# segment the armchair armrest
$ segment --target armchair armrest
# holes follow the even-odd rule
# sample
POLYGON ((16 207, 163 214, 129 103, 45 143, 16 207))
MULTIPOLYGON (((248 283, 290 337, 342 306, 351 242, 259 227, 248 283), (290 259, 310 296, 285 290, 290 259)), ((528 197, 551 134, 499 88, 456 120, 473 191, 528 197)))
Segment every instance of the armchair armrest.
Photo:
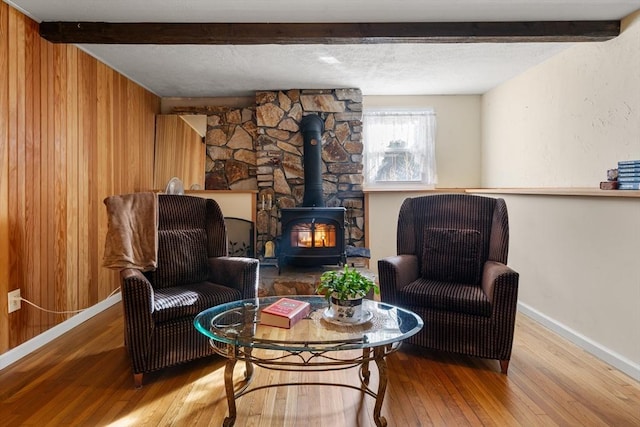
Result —
POLYGON ((244 299, 255 298, 258 290, 258 274, 259 262, 257 259, 241 257, 215 257, 209 258, 210 272, 210 281, 240 290, 244 299))
POLYGON ((481 285, 491 303, 492 309, 491 321, 493 325, 495 337, 493 344, 496 346, 493 351, 497 359, 501 360, 501 368, 503 373, 507 372, 509 359, 511 354, 515 324, 517 305, 519 274, 504 264, 493 261, 485 262, 481 285))
MULTIPOLYGON (((149 345, 155 324, 152 317, 154 292, 151 284, 141 271, 133 268, 120 270, 122 301, 124 310, 125 322, 125 345, 128 347, 134 346, 141 349, 146 349, 149 345)), ((131 356, 134 367, 144 366, 146 360, 142 360, 144 352, 134 351, 129 347, 129 352, 131 356)))
POLYGON ((153 300, 154 292, 151 284, 144 274, 140 270, 131 268, 120 270, 121 288, 122 297, 125 307, 125 316, 128 310, 138 318, 142 314, 150 318, 153 311, 153 300))
POLYGON ((381 259, 378 262, 378 269, 381 298, 384 302, 388 302, 394 304, 398 302, 397 291, 401 289, 405 286, 419 278, 419 269, 417 256, 413 255, 398 255, 381 259))
POLYGON ((487 261, 484 266, 481 283, 483 290, 492 304, 502 304, 507 302, 514 305, 517 303, 517 297, 519 274, 506 265, 495 261, 487 261))

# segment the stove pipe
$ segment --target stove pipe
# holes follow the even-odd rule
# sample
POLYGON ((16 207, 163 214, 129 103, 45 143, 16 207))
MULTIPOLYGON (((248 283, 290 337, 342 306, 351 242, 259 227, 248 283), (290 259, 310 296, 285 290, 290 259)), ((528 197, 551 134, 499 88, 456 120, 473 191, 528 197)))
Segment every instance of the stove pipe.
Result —
POLYGON ((303 207, 324 207, 323 189, 322 180, 322 159, 321 152, 322 134, 324 130, 324 122, 317 114, 303 116, 300 126, 303 138, 304 188, 303 207))

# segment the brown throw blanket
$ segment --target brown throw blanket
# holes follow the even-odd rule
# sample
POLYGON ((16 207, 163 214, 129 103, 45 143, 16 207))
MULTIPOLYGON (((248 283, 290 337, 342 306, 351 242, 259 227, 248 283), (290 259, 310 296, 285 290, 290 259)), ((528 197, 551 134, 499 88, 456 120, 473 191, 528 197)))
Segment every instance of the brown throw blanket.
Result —
POLYGON ((157 264, 157 255, 158 239, 157 235, 158 215, 158 207, 157 194, 149 192, 110 196, 104 200, 107 210, 108 224, 103 261, 103 267, 120 270, 126 268, 135 268, 144 271, 156 270, 157 264))

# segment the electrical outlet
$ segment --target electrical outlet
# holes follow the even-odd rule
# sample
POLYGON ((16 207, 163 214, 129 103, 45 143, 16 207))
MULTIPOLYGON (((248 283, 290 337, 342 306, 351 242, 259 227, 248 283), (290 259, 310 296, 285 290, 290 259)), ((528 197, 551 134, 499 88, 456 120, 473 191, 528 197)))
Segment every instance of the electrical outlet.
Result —
POLYGON ((11 313, 20 309, 21 307, 21 296, 20 289, 15 289, 17 290, 11 291, 8 294, 8 312, 11 313))

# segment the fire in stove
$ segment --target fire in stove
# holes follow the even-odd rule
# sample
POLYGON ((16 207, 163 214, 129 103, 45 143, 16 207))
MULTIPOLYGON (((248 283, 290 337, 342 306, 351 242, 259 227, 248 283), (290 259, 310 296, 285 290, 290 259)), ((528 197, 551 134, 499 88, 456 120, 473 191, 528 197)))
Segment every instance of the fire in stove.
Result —
POLYGON ((299 223, 292 226, 290 234, 291 243, 291 247, 306 248, 321 248, 336 247, 336 227, 331 224, 316 224, 315 219, 310 223, 299 223))
POLYGON ((282 238, 279 256, 279 263, 280 267, 287 265, 309 266, 342 264, 346 263, 345 250, 344 221, 346 208, 342 207, 302 207, 298 208, 286 208, 281 210, 282 218, 282 238))

